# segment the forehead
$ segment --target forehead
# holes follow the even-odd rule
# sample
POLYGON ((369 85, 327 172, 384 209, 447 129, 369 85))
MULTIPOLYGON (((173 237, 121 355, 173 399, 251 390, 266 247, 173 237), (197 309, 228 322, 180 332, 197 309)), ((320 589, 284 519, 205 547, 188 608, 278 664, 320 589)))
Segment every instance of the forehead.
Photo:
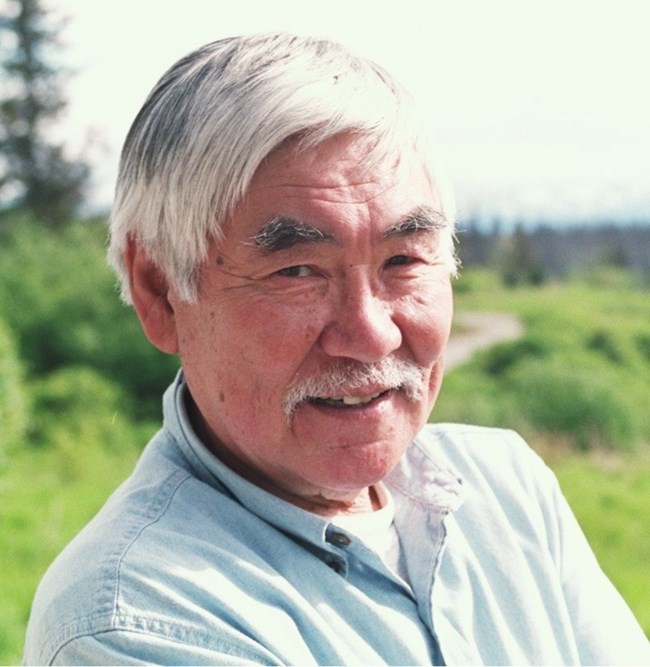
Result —
MULTIPOLYGON (((400 215, 407 209, 423 205, 435 207, 437 201, 427 170, 414 152, 396 157, 368 160, 368 150, 364 143, 348 135, 339 135, 314 147, 303 148, 295 141, 286 144, 272 152, 261 164, 254 176, 239 211, 255 219, 267 215, 282 215, 299 212, 307 207, 317 216, 319 209, 346 214, 356 205, 364 205, 368 212, 374 208, 388 215, 400 215)), ((264 223, 269 220, 257 220, 264 223)))
POLYGON ((369 179, 374 174, 386 175, 394 171, 397 159, 388 157, 382 160, 373 160, 377 164, 365 165, 369 150, 362 141, 349 135, 338 135, 314 146, 304 147, 296 140, 287 142, 270 153, 260 165, 251 184, 252 189, 261 182, 281 182, 288 178, 322 187, 335 187, 345 185, 352 181, 369 179))

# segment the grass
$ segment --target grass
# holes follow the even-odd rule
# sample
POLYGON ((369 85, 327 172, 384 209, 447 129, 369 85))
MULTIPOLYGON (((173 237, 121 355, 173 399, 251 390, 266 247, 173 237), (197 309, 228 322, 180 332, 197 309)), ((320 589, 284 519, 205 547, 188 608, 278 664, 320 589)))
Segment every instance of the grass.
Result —
POLYGON ((523 321, 527 332, 520 340, 501 344, 479 353, 467 364, 448 375, 432 417, 438 421, 457 421, 509 427, 549 440, 569 438, 573 447, 584 451, 595 448, 632 451, 650 445, 650 421, 647 416, 650 380, 650 302, 647 291, 621 286, 621 278, 595 288, 584 283, 552 284, 539 288, 504 289, 492 273, 470 274, 460 280, 456 311, 492 310, 513 313, 523 321))
POLYGON ((648 533, 648 509, 650 505, 650 461, 647 455, 621 456, 582 456, 571 454, 551 463, 563 490, 586 535, 602 567, 634 612, 646 635, 650 636, 650 579, 647 574, 650 561, 650 537, 648 533))
POLYGON ((17 664, 21 662, 24 633, 35 589, 46 568, 62 548, 98 510, 112 490, 130 473, 139 453, 135 447, 121 449, 117 452, 111 452, 99 447, 86 447, 70 471, 60 450, 53 448, 23 448, 13 453, 0 473, 0 571, 2 594, 0 598, 0 664, 17 664))

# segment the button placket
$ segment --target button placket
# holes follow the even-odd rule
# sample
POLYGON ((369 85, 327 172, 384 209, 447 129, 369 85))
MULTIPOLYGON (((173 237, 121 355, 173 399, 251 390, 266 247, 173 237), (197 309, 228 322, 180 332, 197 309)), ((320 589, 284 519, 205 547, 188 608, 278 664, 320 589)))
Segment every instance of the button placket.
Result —
MULTIPOLYGON (((330 524, 327 528, 325 537, 325 541, 334 547, 339 549, 344 550, 352 544, 352 538, 340 530, 335 526, 330 524)), ((342 555, 340 557, 337 553, 330 551, 325 557, 324 562, 336 573, 343 575, 347 574, 347 567, 346 556, 342 555)))

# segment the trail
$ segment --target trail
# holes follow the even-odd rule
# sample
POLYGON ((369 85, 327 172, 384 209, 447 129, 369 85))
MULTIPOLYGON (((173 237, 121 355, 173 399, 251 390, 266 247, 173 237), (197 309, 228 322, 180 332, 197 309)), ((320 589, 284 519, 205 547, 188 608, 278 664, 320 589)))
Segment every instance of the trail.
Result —
POLYGON ((518 318, 511 314, 490 312, 466 312, 457 315, 457 321, 467 330, 452 335, 447 347, 445 366, 447 371, 470 360, 477 351, 505 341, 515 340, 524 334, 524 327, 518 318))

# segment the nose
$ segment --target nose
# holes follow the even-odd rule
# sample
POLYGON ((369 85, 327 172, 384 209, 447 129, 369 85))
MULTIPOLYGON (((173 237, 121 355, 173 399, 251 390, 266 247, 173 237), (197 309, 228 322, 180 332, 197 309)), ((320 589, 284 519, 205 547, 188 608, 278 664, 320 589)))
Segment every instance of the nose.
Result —
POLYGON ((344 357, 367 363, 375 362, 389 355, 402 345, 402 332, 394 320, 393 306, 388 299, 376 294, 367 278, 359 273, 348 277, 339 293, 333 306, 330 322, 324 328, 320 337, 320 346, 326 354, 333 357, 344 357))

